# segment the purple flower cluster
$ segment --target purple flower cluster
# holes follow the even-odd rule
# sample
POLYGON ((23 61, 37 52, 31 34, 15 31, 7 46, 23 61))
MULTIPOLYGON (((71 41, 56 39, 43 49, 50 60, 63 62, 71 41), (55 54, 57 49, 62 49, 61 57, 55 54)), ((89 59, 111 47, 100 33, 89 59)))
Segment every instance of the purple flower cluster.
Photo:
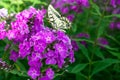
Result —
POLYGON ((74 18, 74 14, 69 14, 71 12, 72 9, 74 12, 76 12, 76 13, 81 13, 82 12, 82 7, 89 7, 89 1, 88 0, 52 0, 51 4, 53 4, 55 8, 59 8, 61 13, 62 12, 62 14, 64 14, 64 15, 67 14, 68 16, 67 16, 70 21, 73 21, 74 18), (68 14, 69 14, 69 15, 68 14))
MULTIPOLYGON (((109 43, 106 38, 101 37, 97 39, 98 43, 99 45, 100 43, 100 47, 105 48, 103 47, 109 44, 109 43)), ((77 33, 77 38, 84 38, 89 39, 90 37, 90 35, 86 33, 79 33, 78 35, 77 33)), ((77 41, 72 40, 72 44, 74 51, 78 51, 79 48, 76 42, 77 41)), ((87 42, 85 41, 80 41, 80 43, 86 47, 87 46, 87 42)))
POLYGON ((98 43, 101 44, 101 47, 105 47, 104 46, 109 44, 107 40, 108 39, 106 39, 102 37, 98 38, 98 43))
MULTIPOLYGON (((90 38, 89 34, 85 33, 79 33, 78 35, 77 33, 77 38, 90 38)), ((79 48, 76 42, 77 41, 72 40, 72 45, 74 50, 77 51, 79 48)), ((81 41, 79 42, 85 46, 87 45, 86 41, 81 41)))
POLYGON ((115 8, 118 6, 116 5, 120 5, 120 0, 110 0, 110 4, 115 8))
POLYGON ((110 25, 110 29, 112 30, 116 29, 120 30, 120 22, 111 22, 110 25))
MULTIPOLYGON (((9 30, 5 33, 7 38, 13 42, 13 45, 17 45, 18 47, 18 52, 15 51, 17 50, 11 50, 10 56, 10 60, 16 61, 19 58, 23 59, 26 58, 28 59, 28 64, 30 67, 28 71, 28 75, 31 76, 32 79, 45 80, 52 80, 54 77, 54 71, 50 65, 56 66, 57 64, 57 69, 63 68, 64 67, 66 63, 70 62, 71 63, 75 61, 74 56, 74 52, 72 49, 71 41, 69 37, 63 32, 58 30, 54 30, 45 26, 43 20, 46 10, 42 9, 43 10, 36 10, 35 8, 31 7, 27 10, 25 10, 17 14, 16 15, 16 20, 12 22, 11 21, 11 26, 9 30), (42 70, 43 66, 45 69, 42 70)), ((0 26, 1 31, 3 30, 4 32, 4 24, 6 23, 1 23, 0 26)), ((5 36, 1 36, 1 39, 5 38, 3 37, 5 36)), ((0 33, 0 35, 3 35, 1 32, 0 33)))

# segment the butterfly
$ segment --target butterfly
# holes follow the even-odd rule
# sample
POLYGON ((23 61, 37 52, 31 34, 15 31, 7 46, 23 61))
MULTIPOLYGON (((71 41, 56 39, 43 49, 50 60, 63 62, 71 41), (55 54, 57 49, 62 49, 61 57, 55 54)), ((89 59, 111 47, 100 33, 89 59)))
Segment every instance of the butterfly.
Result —
POLYGON ((71 25, 71 23, 67 18, 62 16, 55 10, 51 4, 48 6, 48 18, 53 28, 57 29, 58 30, 65 31, 65 29, 70 29, 71 25))

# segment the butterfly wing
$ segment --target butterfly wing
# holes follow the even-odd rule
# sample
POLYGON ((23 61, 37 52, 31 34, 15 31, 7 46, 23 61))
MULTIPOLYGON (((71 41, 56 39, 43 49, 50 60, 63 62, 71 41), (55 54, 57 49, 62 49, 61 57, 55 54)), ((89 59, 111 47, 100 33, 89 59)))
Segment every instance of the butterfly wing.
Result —
POLYGON ((62 17, 53 7, 54 6, 50 5, 48 7, 48 17, 50 22, 53 27, 54 28, 58 30, 60 30, 64 31, 64 29, 66 29, 70 28, 71 24, 67 18, 66 17, 62 17))

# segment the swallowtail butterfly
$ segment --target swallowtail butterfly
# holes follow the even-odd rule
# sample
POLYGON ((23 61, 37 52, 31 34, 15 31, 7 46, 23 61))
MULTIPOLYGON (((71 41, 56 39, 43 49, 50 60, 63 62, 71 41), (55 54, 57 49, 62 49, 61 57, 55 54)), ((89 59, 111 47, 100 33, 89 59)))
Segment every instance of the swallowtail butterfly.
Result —
POLYGON ((69 29, 71 27, 71 23, 66 17, 62 17, 53 7, 54 6, 50 5, 48 7, 48 17, 51 24, 53 28, 57 29, 58 30, 64 31, 65 29, 69 29))

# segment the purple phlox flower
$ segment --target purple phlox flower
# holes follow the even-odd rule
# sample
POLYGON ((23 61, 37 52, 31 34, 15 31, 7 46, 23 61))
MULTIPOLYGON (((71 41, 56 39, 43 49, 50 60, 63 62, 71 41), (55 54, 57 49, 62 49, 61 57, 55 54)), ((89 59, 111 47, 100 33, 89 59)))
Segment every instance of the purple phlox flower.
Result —
POLYGON ((64 64, 65 63, 64 58, 63 58, 59 56, 57 59, 57 63, 59 68, 62 68, 64 64))
POLYGON ((62 0, 67 4, 71 4, 75 2, 75 0, 62 0))
POLYGON ((112 14, 120 14, 120 8, 117 8, 113 10, 112 14))
POLYGON ((64 1, 62 0, 57 0, 54 5, 55 8, 62 8, 64 5, 64 1))
POLYGON ((73 48, 73 50, 78 51, 79 48, 76 42, 77 41, 72 40, 72 43, 71 41, 73 48))
POLYGON ((34 51, 40 52, 40 53, 44 51, 47 46, 46 42, 44 41, 39 40, 37 41, 36 41, 33 47, 34 47, 34 51))
POLYGON ((56 58, 57 58, 57 54, 54 52, 56 51, 50 50, 45 54, 46 56, 46 64, 56 64, 57 63, 56 58))
POLYGON ((117 6, 118 5, 120 5, 120 0, 111 0, 110 3, 115 9, 117 6))
POLYGON ((120 29, 120 22, 118 22, 116 27, 119 29, 120 29))
POLYGON ((46 71, 46 77, 47 75, 49 79, 53 79, 54 77, 54 71, 50 68, 49 67, 46 71))
POLYGON ((57 38, 58 40, 64 42, 62 43, 66 43, 70 44, 71 42, 71 41, 67 35, 65 35, 65 33, 61 31, 57 31, 57 38))
POLYGON ((115 29, 115 23, 113 22, 111 22, 109 27, 110 27, 111 30, 115 29))
POLYGON ((89 1, 87 0, 52 0, 51 3, 52 4, 53 4, 55 8, 59 8, 63 15, 64 14, 68 14, 70 10, 72 10, 78 13, 81 13, 82 11, 82 7, 89 7, 89 1), (66 5, 67 5, 67 6, 66 7, 66 5))
POLYGON ((44 9, 37 11, 36 18, 38 18, 39 21, 42 22, 45 14, 46 14, 46 10, 44 9))
POLYGON ((83 12, 82 7, 81 9, 80 5, 73 5, 69 8, 72 10, 78 13, 79 13, 83 12))
POLYGON ((53 33, 51 32, 45 32, 44 37, 45 42, 48 43, 52 43, 55 39, 55 37, 53 33))
POLYGON ((25 10, 17 14, 16 17, 17 19, 21 19, 24 20, 22 19, 26 20, 33 17, 33 16, 36 12, 36 9, 32 7, 31 7, 27 10, 25 10))
POLYGON ((111 0, 110 3, 115 9, 116 6, 116 0, 111 0))
POLYGON ((13 50, 10 52, 10 60, 13 60, 15 63, 18 58, 19 54, 13 50))
POLYGON ((102 46, 107 45, 108 45, 108 43, 107 39, 100 37, 102 38, 98 38, 98 40, 99 44, 104 45, 102 46))
POLYGON ((3 30, 6 23, 6 21, 2 21, 4 22, 0 22, 0 30, 3 30))
POLYGON ((89 34, 85 33, 80 33, 76 36, 81 38, 83 37, 84 38, 89 38, 90 37, 89 34))
POLYGON ((9 40, 15 39, 17 41, 23 41, 25 37, 24 36, 24 35, 29 33, 29 31, 30 33, 29 28, 26 21, 24 20, 17 20, 19 19, 15 20, 17 21, 11 22, 11 29, 8 31, 7 36, 9 40))
POLYGON ((40 77, 40 70, 33 67, 30 67, 28 71, 28 75, 31 76, 32 79, 36 79, 39 75, 40 77))
POLYGON ((9 40, 11 40, 15 38, 16 38, 17 30, 10 30, 7 32, 7 36, 9 40))
POLYGON ((41 32, 38 32, 35 34, 31 36, 30 41, 35 42, 40 40, 44 41, 44 31, 39 31, 41 32))
POLYGON ((61 14, 67 14, 69 12, 69 8, 67 7, 63 7, 59 10, 63 13, 61 14))
POLYGON ((47 76, 42 76, 44 77, 37 79, 40 80, 52 80, 47 76))
POLYGON ((20 58, 24 58, 28 55, 30 54, 30 43, 28 41, 24 41, 24 42, 19 44, 19 56, 20 58))
POLYGON ((76 3, 79 5, 86 6, 84 7, 89 7, 89 1, 87 0, 76 0, 76 3))
POLYGON ((42 68, 42 62, 41 61, 37 59, 32 56, 28 56, 28 64, 31 68, 32 67, 40 69, 41 66, 42 68))
POLYGON ((31 5, 28 10, 30 14, 31 13, 32 14, 36 14, 37 10, 33 7, 31 5))
POLYGON ((67 16, 68 20, 70 20, 72 22, 73 21, 75 17, 74 14, 71 14, 67 16))
POLYGON ((54 50, 49 50, 45 55, 47 59, 47 57, 51 57, 56 58, 57 56, 57 55, 54 50))
MULTIPOLYGON (((77 37, 82 38, 90 38, 89 34, 85 33, 79 33, 77 36, 77 37)), ((80 43, 86 46, 86 41, 80 41, 80 43)))
POLYGON ((74 55, 74 51, 72 50, 71 49, 69 54, 70 60, 70 61, 72 64, 75 60, 74 55))
POLYGON ((4 29, 6 22, 4 21, 2 22, 0 22, 0 39, 4 39, 6 36, 6 30, 4 29))
POLYGON ((17 19, 16 21, 11 23, 11 26, 13 30, 18 30, 23 36, 26 32, 26 34, 29 33, 29 29, 27 23, 27 21, 25 20, 21 20, 17 19))
POLYGON ((63 58, 65 58, 69 55, 67 54, 68 52, 68 47, 62 42, 55 44, 54 47, 57 53, 58 51, 59 55, 63 58))
POLYGON ((45 64, 50 64, 55 65, 57 62, 55 58, 47 58, 45 62, 47 63, 45 64))
POLYGON ((33 51, 32 56, 35 60, 39 60, 44 58, 43 54, 39 52, 34 52, 33 51))
POLYGON ((44 23, 43 20, 45 13, 46 15, 46 10, 44 9, 37 11, 36 15, 34 19, 34 25, 32 30, 35 30, 32 32, 36 32, 37 30, 37 32, 41 31, 44 27, 44 23))

